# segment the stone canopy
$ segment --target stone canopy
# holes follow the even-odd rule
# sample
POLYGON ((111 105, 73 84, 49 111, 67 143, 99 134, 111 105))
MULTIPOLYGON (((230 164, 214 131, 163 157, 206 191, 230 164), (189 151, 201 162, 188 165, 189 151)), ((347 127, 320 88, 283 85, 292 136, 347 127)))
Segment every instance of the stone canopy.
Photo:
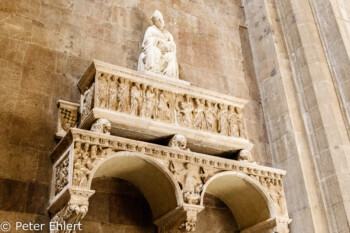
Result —
POLYGON ((139 188, 149 203, 159 232, 166 232, 177 226, 180 231, 195 231, 197 214, 204 209, 203 198, 206 193, 216 196, 225 202, 235 217, 241 232, 288 232, 288 225, 291 221, 288 217, 282 182, 285 171, 262 166, 253 161, 251 154, 252 144, 247 140, 242 110, 247 101, 196 87, 184 81, 170 78, 154 76, 97 61, 93 61, 78 83, 78 87, 81 93, 81 105, 60 101, 59 122, 57 137, 63 137, 51 156, 53 163, 53 182, 49 209, 53 216, 52 221, 77 223, 88 212, 89 198, 95 193, 91 188, 92 179, 99 177, 116 177, 129 181, 139 188), (65 127, 70 121, 73 128, 65 127))

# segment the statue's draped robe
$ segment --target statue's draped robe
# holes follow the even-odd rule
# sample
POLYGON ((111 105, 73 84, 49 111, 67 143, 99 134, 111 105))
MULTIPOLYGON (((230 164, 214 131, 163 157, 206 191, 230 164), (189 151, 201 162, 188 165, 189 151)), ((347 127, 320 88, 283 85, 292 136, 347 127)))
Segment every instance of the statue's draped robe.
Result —
POLYGON ((159 30, 155 25, 149 27, 146 31, 142 45, 142 52, 140 55, 138 63, 138 71, 150 71, 158 74, 162 74, 170 77, 177 78, 179 77, 178 65, 176 57, 176 45, 172 36, 168 31, 164 29, 163 31, 159 30))

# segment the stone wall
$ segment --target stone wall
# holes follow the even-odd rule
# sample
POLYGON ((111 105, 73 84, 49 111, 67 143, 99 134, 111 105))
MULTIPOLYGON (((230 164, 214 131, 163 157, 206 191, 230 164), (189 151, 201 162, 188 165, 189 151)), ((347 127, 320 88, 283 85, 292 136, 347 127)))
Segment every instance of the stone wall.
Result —
POLYGON ((2 0, 0 6, 0 82, 0 97, 2 104, 0 111, 0 179, 1 189, 0 218, 33 221, 44 218, 48 220, 46 208, 49 196, 48 192, 51 179, 51 162, 48 156, 57 143, 53 137, 56 129, 57 117, 57 99, 78 102, 80 96, 75 84, 93 58, 136 70, 138 56, 143 35, 150 22, 149 18, 156 8, 164 14, 167 27, 174 36, 178 51, 178 59, 181 71, 180 78, 195 85, 250 100, 245 110, 248 132, 251 142, 256 144, 254 155, 261 164, 272 164, 265 150, 266 136, 264 123, 257 86, 244 69, 251 69, 249 54, 242 52, 242 47, 249 48, 247 44, 241 46, 241 38, 246 38, 246 34, 240 34, 239 26, 244 24, 244 13, 239 1, 221 0, 200 1, 102 0, 2 0))

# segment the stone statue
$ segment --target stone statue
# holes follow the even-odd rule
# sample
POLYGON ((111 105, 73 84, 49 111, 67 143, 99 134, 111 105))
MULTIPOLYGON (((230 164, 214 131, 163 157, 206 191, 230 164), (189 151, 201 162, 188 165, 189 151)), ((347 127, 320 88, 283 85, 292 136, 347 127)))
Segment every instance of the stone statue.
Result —
POLYGON ((147 71, 163 75, 174 78, 179 78, 179 70, 176 55, 176 45, 174 41, 173 37, 164 27, 164 21, 162 13, 156 10, 151 18, 153 25, 149 27, 146 31, 142 45, 142 51, 139 57, 138 66, 138 71, 147 71))

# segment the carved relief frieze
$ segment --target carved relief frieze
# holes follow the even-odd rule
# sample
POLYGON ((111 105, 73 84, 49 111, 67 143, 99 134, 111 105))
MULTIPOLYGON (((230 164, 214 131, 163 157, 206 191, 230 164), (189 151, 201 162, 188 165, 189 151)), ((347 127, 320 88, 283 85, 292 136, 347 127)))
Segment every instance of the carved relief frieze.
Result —
POLYGON ((64 187, 66 187, 68 184, 69 163, 69 156, 67 156, 56 166, 55 171, 55 195, 56 195, 62 191, 64 187))
POLYGON ((81 122, 85 120, 85 119, 89 114, 91 110, 93 107, 94 99, 95 83, 92 83, 90 86, 86 87, 86 91, 85 89, 81 96, 81 122))
MULTIPOLYGON (((170 90, 160 89, 151 85, 104 73, 99 73, 96 80, 98 89, 96 93, 97 103, 96 107, 120 112, 139 117, 167 123, 177 124, 184 127, 232 137, 242 138, 246 139, 246 135, 243 118, 243 113, 241 107, 219 103, 186 94, 178 94, 170 90)), ((83 102, 82 118, 84 119, 91 109, 92 98, 91 93, 93 92, 94 84, 82 94, 83 102)))

